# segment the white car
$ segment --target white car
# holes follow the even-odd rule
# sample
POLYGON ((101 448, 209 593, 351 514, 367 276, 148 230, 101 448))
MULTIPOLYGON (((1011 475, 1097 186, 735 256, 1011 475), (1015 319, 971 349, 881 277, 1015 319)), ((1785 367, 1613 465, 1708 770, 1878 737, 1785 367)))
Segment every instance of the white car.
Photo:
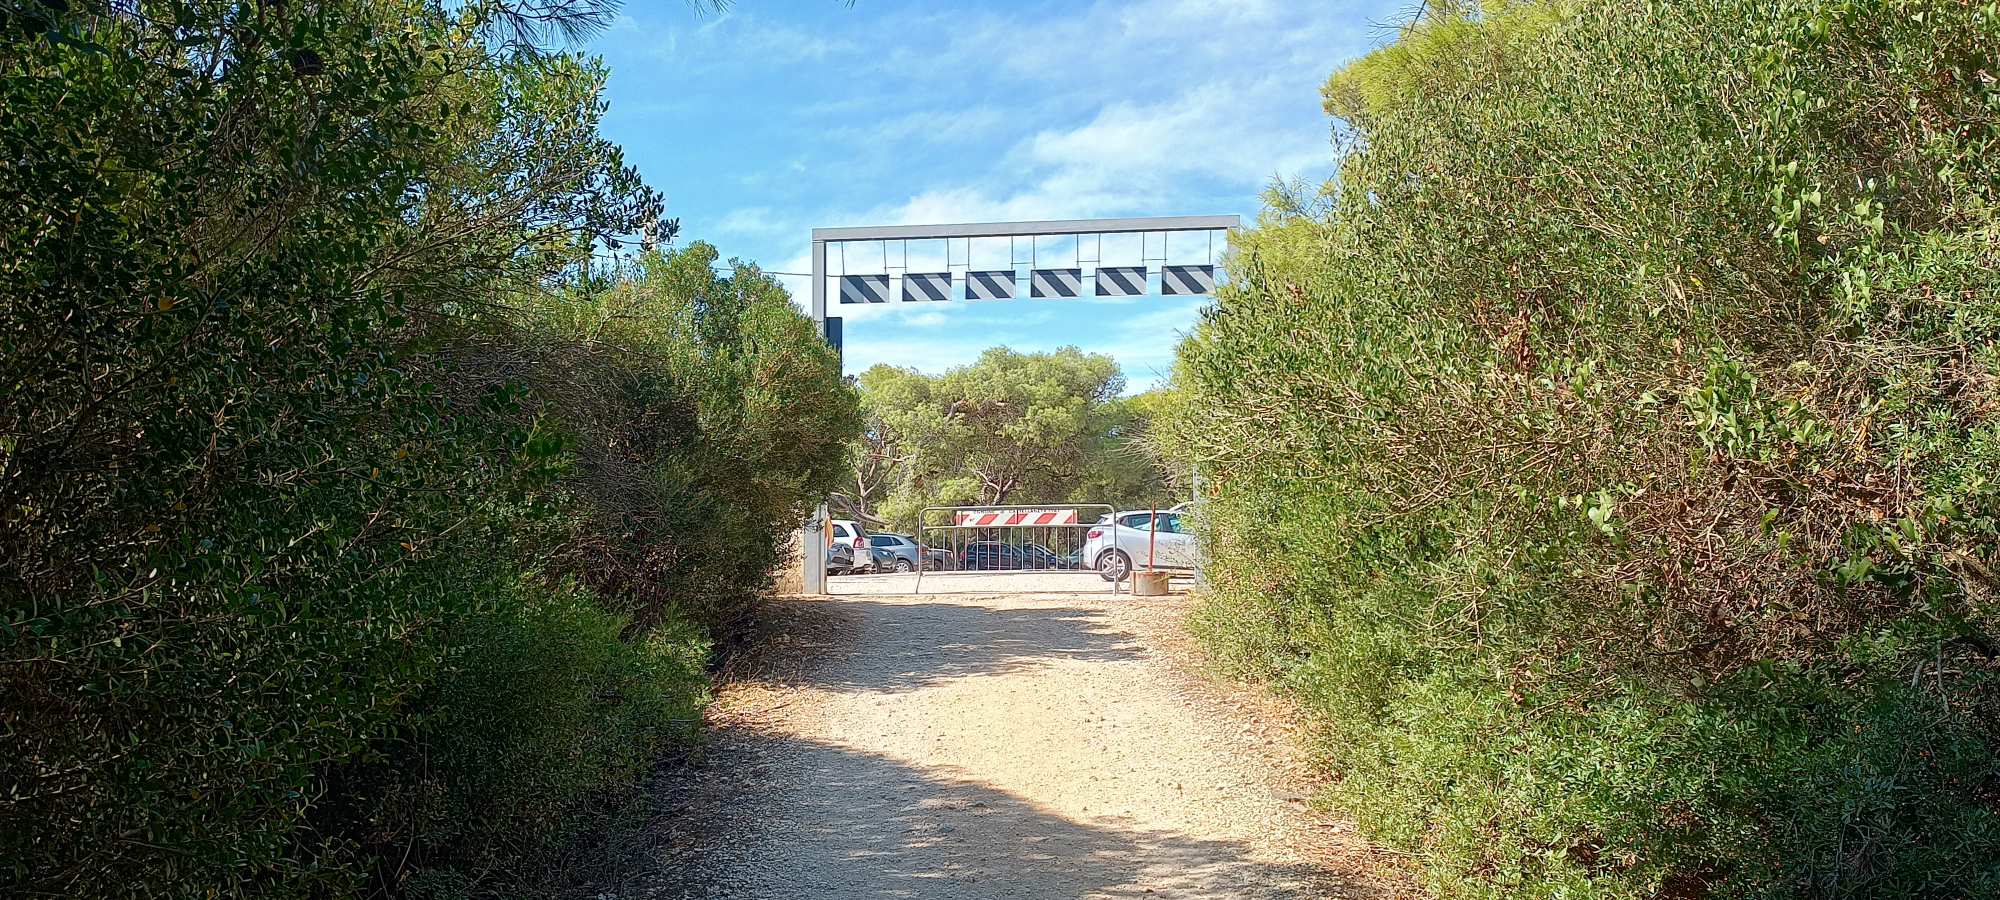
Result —
POLYGON ((829 544, 838 544, 845 545, 853 549, 852 569, 847 570, 855 573, 872 571, 876 568, 867 533, 857 521, 833 519, 828 522, 829 544))
POLYGON ((1117 581, 1126 577, 1136 565, 1144 567, 1148 558, 1149 542, 1153 567, 1164 569, 1194 569, 1198 564, 1199 556, 1195 536, 1184 528, 1181 510, 1177 507, 1154 514, 1151 510, 1119 512, 1105 517, 1089 529, 1080 557, 1081 561, 1097 571, 1106 581, 1117 581))

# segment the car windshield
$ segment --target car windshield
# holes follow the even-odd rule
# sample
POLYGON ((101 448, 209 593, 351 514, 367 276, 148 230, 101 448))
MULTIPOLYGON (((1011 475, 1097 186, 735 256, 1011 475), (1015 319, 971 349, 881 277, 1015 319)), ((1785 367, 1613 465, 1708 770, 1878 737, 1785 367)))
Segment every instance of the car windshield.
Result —
POLYGON ((898 536, 883 534, 871 535, 869 539, 871 544, 878 547, 893 547, 901 544, 902 540, 898 536))

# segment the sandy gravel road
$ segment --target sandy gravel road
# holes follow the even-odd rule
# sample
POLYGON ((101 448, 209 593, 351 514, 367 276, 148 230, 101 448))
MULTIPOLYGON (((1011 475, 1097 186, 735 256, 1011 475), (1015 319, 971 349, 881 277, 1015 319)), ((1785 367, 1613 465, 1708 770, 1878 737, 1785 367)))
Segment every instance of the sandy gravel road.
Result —
POLYGON ((715 737, 702 765, 661 780, 660 811, 638 873, 605 897, 622 898, 1247 898, 1382 897, 1396 893, 1368 873, 1378 867, 1352 829, 1305 806, 1311 787, 1280 709, 1256 692, 1211 684, 1192 671, 1193 652, 1179 625, 1184 599, 967 592, 961 580, 958 593, 917 597, 887 593, 770 601, 755 654, 737 659, 711 712, 715 737))

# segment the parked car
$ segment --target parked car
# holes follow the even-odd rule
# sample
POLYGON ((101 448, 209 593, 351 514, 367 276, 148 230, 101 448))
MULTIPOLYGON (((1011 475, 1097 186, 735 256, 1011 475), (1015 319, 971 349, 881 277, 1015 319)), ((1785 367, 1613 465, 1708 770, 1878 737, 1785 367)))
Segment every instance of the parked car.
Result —
POLYGON ((1027 543, 1019 548, 1023 554, 1026 568, 1045 570, 1061 570, 1072 569, 1078 567, 1068 557, 1057 554, 1044 546, 1034 543, 1027 543))
POLYGON ((857 549, 867 546, 867 533, 858 522, 851 520, 834 519, 829 521, 829 541, 836 544, 843 543, 857 549))
POLYGON ((1147 558, 1150 537, 1154 567, 1164 569, 1192 569, 1198 564, 1199 554, 1194 534, 1184 529, 1181 512, 1176 509, 1159 512, 1157 516, 1150 510, 1118 512, 1103 518, 1087 532, 1081 557, 1107 581, 1120 581, 1133 570, 1135 562, 1143 563, 1147 558))
POLYGON ((961 552, 959 563, 959 569, 984 571, 1001 570, 1018 570, 1026 567, 1026 558, 1018 547, 999 541, 975 541, 965 545, 961 552))
POLYGON ((869 534, 868 539, 873 548, 889 550, 891 555, 885 570, 905 573, 913 571, 920 565, 927 570, 937 570, 949 568, 952 554, 945 550, 925 547, 916 542, 910 535, 880 532, 869 534))
POLYGON ((891 548, 870 545, 867 549, 868 554, 871 561, 868 567, 868 571, 878 573, 894 571, 897 560, 897 556, 891 548))
POLYGON ((851 574, 854 570, 854 549, 851 545, 843 543, 831 543, 826 549, 826 572, 830 575, 851 574))

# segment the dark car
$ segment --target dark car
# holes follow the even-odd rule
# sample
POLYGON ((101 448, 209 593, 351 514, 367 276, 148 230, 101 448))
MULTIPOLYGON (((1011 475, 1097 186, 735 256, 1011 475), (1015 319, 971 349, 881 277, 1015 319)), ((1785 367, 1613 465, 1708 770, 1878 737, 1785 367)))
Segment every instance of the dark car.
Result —
POLYGON ((1028 567, 1028 559, 1020 549, 1012 545, 996 541, 978 541, 965 545, 960 555, 959 566, 961 570, 1017 570, 1028 567))
POLYGON ((1023 553, 1025 566, 1031 569, 1056 570, 1077 568, 1077 564, 1067 557, 1058 554, 1039 544, 1029 543, 1017 548, 1023 553))

